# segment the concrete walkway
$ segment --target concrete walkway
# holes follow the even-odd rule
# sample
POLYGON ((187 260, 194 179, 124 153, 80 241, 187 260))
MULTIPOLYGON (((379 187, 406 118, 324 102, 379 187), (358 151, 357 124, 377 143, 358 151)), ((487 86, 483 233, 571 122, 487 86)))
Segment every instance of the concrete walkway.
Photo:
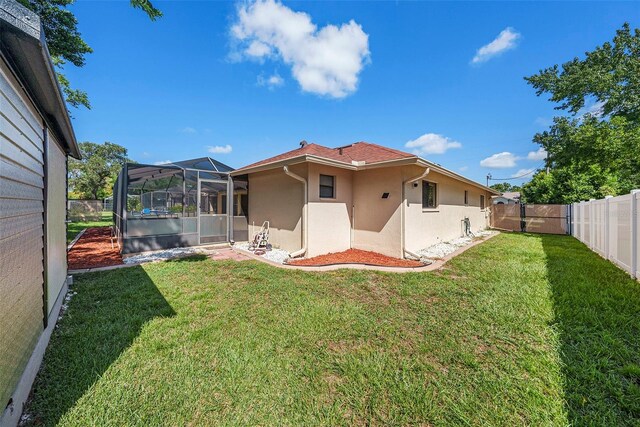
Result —
POLYGON ((244 251, 239 251, 233 250, 230 246, 229 248, 219 249, 216 250, 216 254, 210 255, 209 254, 209 258, 213 260, 224 260, 245 261, 253 259, 244 251))
MULTIPOLYGON (((111 266, 83 269, 69 270, 67 274, 80 274, 84 273, 106 271, 123 268, 134 267, 146 264, 174 260, 187 257, 201 255, 205 255, 214 260, 222 260, 245 261, 253 259, 246 254, 235 251, 230 247, 224 247, 222 248, 217 248, 213 251, 201 252, 195 252, 186 254, 169 259, 156 260, 152 261, 123 264, 111 266), (214 252, 212 253, 206 253, 208 252, 214 252)), ((147 252, 148 253, 152 253, 155 251, 147 252)))

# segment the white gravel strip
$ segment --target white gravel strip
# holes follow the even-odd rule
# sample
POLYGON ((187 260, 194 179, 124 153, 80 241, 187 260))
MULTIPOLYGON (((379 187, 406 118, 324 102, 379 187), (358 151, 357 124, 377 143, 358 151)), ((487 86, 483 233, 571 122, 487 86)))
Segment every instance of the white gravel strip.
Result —
POLYGON ((150 262, 171 259, 197 253, 204 253, 203 249, 195 248, 174 248, 172 249, 164 250, 146 253, 138 255, 134 255, 124 258, 123 261, 126 264, 133 264, 150 262))
MULTIPOLYGON (((285 260, 289 259, 289 253, 281 249, 273 248, 271 250, 267 251, 262 255, 258 255, 272 262, 280 264, 284 264, 285 260)), ((249 249, 249 243, 242 242, 244 243, 237 243, 233 246, 238 249, 250 252, 249 249)))
MULTIPOLYGON (((428 260, 434 260, 441 259, 454 252, 458 249, 472 243, 473 238, 469 237, 462 237, 446 242, 442 242, 417 251, 415 253, 428 260)), ((474 233, 475 237, 484 237, 493 234, 493 232, 484 230, 474 233)))

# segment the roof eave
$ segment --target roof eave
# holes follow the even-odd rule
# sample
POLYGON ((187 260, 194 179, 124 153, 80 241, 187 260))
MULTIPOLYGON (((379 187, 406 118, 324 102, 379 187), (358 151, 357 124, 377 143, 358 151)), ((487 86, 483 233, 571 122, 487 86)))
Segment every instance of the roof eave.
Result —
POLYGON ((346 163, 318 156, 306 154, 302 154, 297 156, 251 167, 240 168, 232 172, 231 175, 234 176, 260 172, 279 168, 285 166, 307 162, 337 167, 346 169, 355 170, 356 166, 346 163))
POLYGON ((27 93, 42 115, 48 127, 59 139, 68 154, 79 159, 81 156, 63 95, 57 79, 54 67, 49 54, 42 25, 38 15, 12 0, 0 0, 0 24, 2 33, 7 32, 7 37, 3 37, 3 52, 13 68, 13 72, 17 74, 27 93), (13 34, 17 37, 8 37, 13 34))
POLYGON ((439 173, 467 183, 496 195, 502 194, 501 193, 447 169, 434 163, 416 156, 377 162, 367 163, 360 165, 346 163, 314 155, 303 154, 290 158, 276 161, 252 167, 248 167, 235 170, 230 174, 234 176, 248 174, 270 170, 289 165, 306 162, 326 165, 354 171, 398 166, 417 165, 430 168, 439 173))
POLYGON ((428 167, 437 172, 443 175, 451 177, 475 186, 496 195, 500 195, 501 193, 493 189, 463 176, 443 167, 439 165, 422 158, 418 158, 418 164, 425 167, 428 167))

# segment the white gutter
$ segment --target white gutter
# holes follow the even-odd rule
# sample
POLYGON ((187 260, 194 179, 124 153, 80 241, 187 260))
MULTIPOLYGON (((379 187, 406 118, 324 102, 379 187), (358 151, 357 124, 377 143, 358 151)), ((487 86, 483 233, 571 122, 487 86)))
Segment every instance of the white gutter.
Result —
POLYGON ((307 180, 294 173, 289 171, 288 166, 284 166, 283 169, 285 174, 303 183, 303 187, 304 203, 302 213, 301 224, 302 240, 303 240, 301 249, 297 251, 291 253, 288 255, 292 258, 298 257, 304 255, 307 251, 307 229, 308 199, 307 184, 307 180))
POLYGON ((406 223, 405 214, 406 209, 405 206, 406 202, 405 189, 406 185, 422 179, 429 174, 431 168, 426 168, 421 175, 416 176, 407 180, 403 181, 402 185, 401 212, 401 237, 402 259, 407 254, 419 260, 421 257, 405 248, 405 221, 406 223))

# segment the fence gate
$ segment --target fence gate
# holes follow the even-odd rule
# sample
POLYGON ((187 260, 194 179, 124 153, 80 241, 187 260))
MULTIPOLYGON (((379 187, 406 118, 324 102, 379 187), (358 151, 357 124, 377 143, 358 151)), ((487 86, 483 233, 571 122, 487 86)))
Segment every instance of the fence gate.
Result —
POLYGON ((497 204, 492 206, 491 213, 491 226, 494 228, 512 231, 552 234, 571 234, 571 205, 547 204, 497 204))

